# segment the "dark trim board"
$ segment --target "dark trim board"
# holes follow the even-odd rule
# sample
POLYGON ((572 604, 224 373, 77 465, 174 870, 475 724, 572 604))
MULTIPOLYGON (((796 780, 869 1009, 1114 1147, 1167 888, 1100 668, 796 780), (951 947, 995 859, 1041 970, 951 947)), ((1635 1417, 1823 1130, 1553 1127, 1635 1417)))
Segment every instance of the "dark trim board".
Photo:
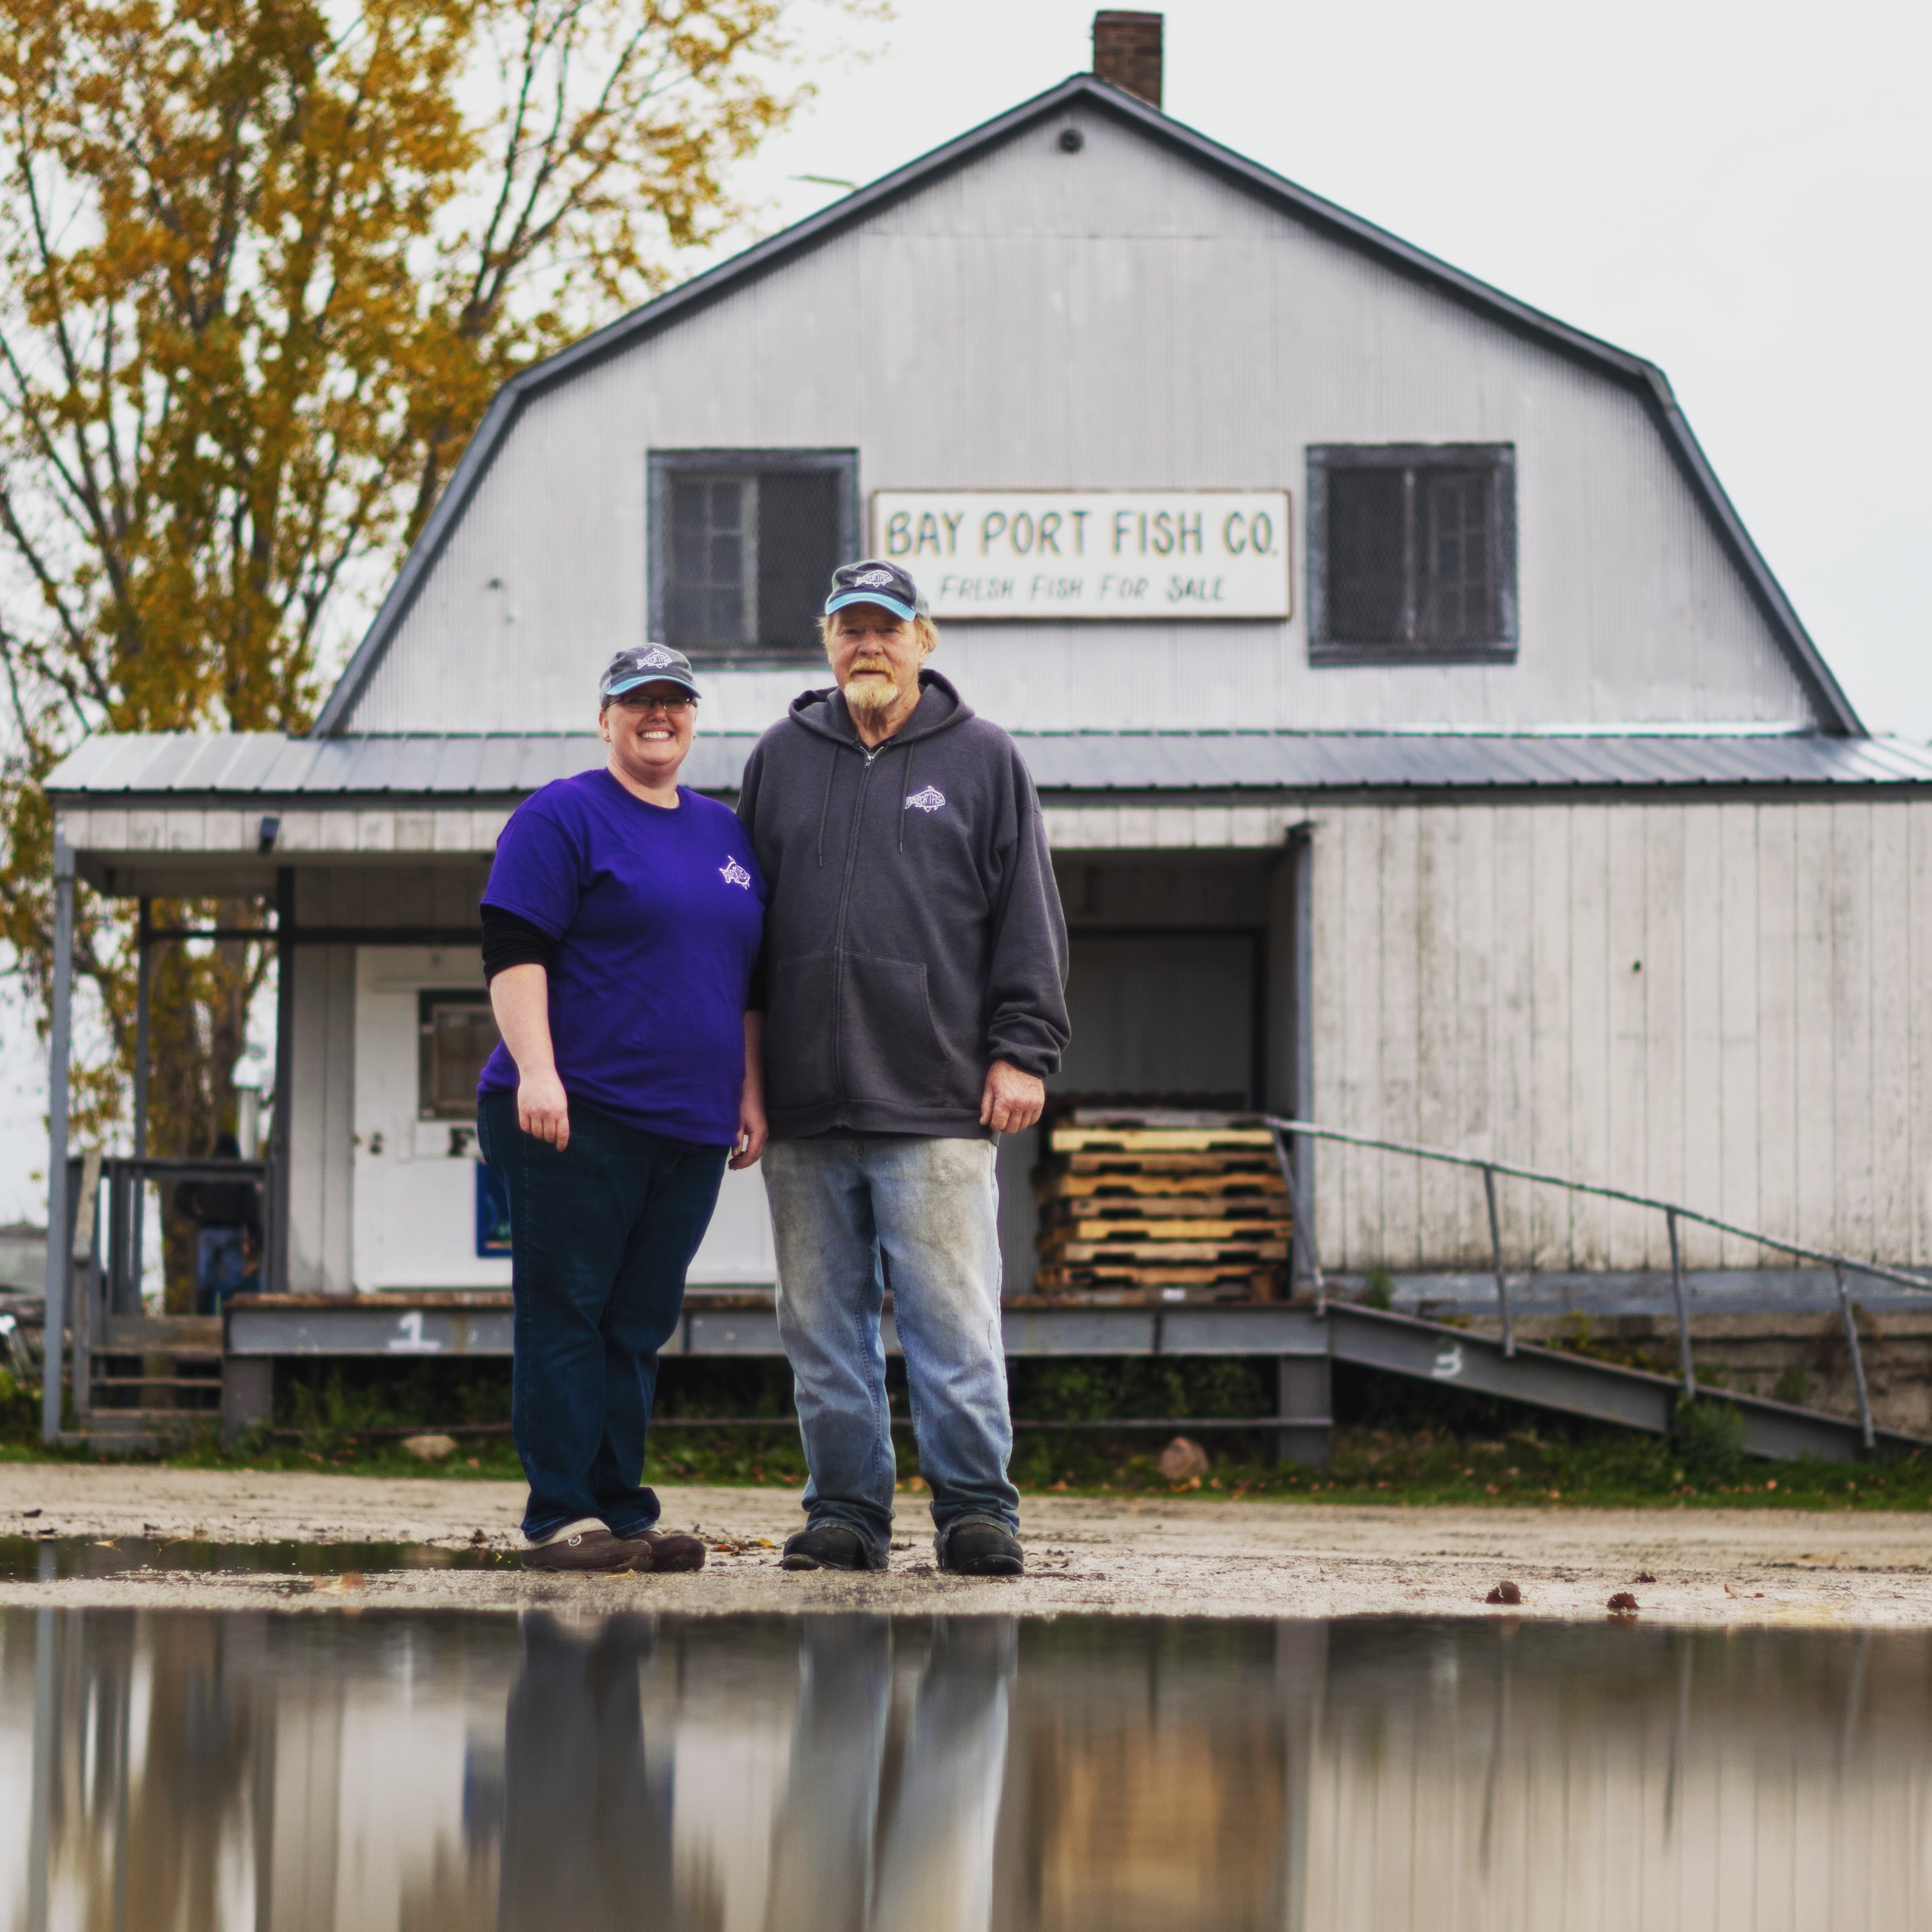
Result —
POLYGON ((1214 141, 1091 74, 1078 74, 621 318, 512 378, 496 393, 369 628, 318 718, 312 736, 338 733, 525 404, 956 171, 984 153, 1078 106, 1105 114, 1282 212, 1306 221, 1522 338, 1613 380, 1637 394, 1832 733, 1863 736, 1864 728, 1718 481, 1660 368, 1522 303, 1214 141))

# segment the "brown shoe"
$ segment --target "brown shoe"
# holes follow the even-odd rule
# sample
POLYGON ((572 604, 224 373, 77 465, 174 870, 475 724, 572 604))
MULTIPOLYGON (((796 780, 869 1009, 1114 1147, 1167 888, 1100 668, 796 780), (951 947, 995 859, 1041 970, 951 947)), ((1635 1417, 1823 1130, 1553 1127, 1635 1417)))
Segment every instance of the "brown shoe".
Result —
POLYGON ((653 1558, 651 1546, 645 1538, 620 1539, 598 1520, 586 1518, 566 1525, 550 1536, 525 1547, 520 1557, 525 1568, 553 1571, 602 1574, 652 1569, 653 1558))
POLYGON ((650 1562, 638 1566, 657 1573, 694 1571, 701 1569, 706 1562, 706 1547, 700 1537, 690 1533, 664 1532, 653 1530, 644 1532, 640 1540, 650 1550, 650 1562))

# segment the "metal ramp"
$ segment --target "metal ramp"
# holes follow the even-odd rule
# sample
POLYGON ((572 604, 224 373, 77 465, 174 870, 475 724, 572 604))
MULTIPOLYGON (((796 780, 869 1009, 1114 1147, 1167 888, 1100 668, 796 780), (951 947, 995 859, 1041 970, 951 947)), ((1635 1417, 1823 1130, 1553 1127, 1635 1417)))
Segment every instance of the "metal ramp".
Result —
POLYGON ((1699 1394, 1684 1278, 1680 1226, 1688 1221, 1833 1270, 1859 1409, 1856 1418, 1725 1390, 1708 1390, 1742 1415, 1747 1452, 1774 1458, 1814 1456, 1835 1460, 1932 1448, 1932 1440, 1875 1426, 1848 1276, 1864 1276, 1932 1296, 1932 1282, 1898 1268, 1809 1248, 1678 1205, 1625 1190, 1538 1172, 1514 1163, 1329 1129, 1310 1122, 1268 1117, 1277 1156, 1294 1204, 1294 1255, 1311 1288, 1316 1315, 1332 1327, 1331 1358, 1656 1433, 1668 1434, 1680 1401, 1699 1394), (1306 1203, 1306 1148, 1316 1140, 1478 1172, 1484 1181, 1501 1334, 1491 1338, 1459 1327, 1328 1299, 1306 1203), (1676 1378, 1609 1364, 1566 1351, 1516 1343, 1513 1331, 1508 1274, 1504 1266, 1496 1193, 1498 1175, 1641 1208, 1664 1216, 1668 1240, 1681 1369, 1676 1378))
MULTIPOLYGON (((1352 1304, 1330 1302, 1323 1318, 1330 1330, 1330 1358, 1390 1373, 1660 1435, 1669 1434, 1684 1386, 1676 1378, 1608 1364, 1564 1351, 1521 1343, 1508 1352, 1501 1338, 1352 1304)), ((1874 1428, 1869 1444, 1862 1420, 1726 1391, 1706 1391, 1736 1408, 1744 1420, 1745 1450, 1761 1456, 1851 1461, 1872 1453, 1894 1454, 1932 1448, 1932 1441, 1890 1430, 1874 1428)))

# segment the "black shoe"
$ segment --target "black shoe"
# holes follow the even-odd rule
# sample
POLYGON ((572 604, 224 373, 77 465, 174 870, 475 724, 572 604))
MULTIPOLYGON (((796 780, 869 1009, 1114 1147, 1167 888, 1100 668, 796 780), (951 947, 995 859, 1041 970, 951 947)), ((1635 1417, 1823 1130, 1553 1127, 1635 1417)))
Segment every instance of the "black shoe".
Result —
POLYGON ((533 1570, 598 1574, 650 1570, 652 1567, 652 1546, 643 1538, 620 1539, 599 1520, 586 1518, 566 1525, 539 1542, 526 1544, 521 1552, 522 1566, 533 1570))
POLYGON ((828 1520, 808 1527, 786 1540, 780 1567, 790 1570, 829 1570, 884 1571, 888 1568, 888 1552, 849 1524, 828 1520))
POLYGON ((1024 1574, 1024 1552, 1019 1541, 1001 1525, 983 1520, 969 1520, 956 1523, 934 1538, 938 1567, 943 1570, 966 1576, 1016 1576, 1024 1574))

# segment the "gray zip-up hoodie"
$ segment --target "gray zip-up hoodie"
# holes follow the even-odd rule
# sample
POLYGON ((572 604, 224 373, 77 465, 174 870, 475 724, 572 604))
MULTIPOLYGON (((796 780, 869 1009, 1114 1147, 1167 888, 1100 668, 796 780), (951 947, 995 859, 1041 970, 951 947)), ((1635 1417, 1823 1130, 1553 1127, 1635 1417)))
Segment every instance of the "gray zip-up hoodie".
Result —
POLYGON ((837 689, 807 691, 760 739, 746 764, 738 808, 769 888, 762 965, 767 1113, 774 1136, 796 1138, 840 1130, 976 1138, 986 1071, 995 1058, 1040 1076, 1054 1071, 1068 1041, 1066 932, 1033 782, 1012 740, 965 704, 945 678, 926 670, 918 706, 893 737, 868 750, 837 689))

